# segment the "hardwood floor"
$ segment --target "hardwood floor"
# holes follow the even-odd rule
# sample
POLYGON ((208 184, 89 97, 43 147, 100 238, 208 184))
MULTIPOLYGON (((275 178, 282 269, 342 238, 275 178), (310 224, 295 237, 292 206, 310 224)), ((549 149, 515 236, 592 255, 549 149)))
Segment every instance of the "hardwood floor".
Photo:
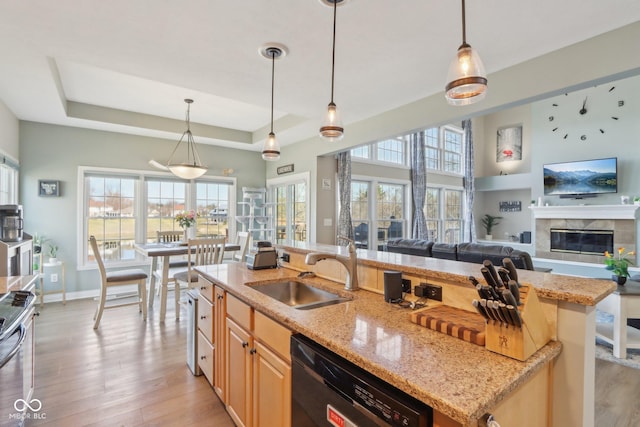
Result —
MULTIPOLYGON (((41 400, 46 420, 28 423, 28 425, 75 426, 171 426, 210 425, 218 427, 230 427, 234 425, 204 376, 194 377, 186 367, 186 312, 183 308, 180 321, 175 322, 172 301, 168 302, 167 322, 160 324, 157 318, 159 307, 150 312, 148 321, 143 323, 134 306, 105 311, 99 330, 94 332, 92 318, 97 302, 90 300, 73 300, 65 306, 60 303, 45 304, 36 321, 36 387, 34 397, 41 400)), ((640 425, 640 370, 596 359, 596 414, 595 425, 599 427, 631 427, 640 425)))
MULTIPOLYGON (((193 377, 186 364, 186 344, 187 314, 183 307, 180 321, 175 322, 173 310, 168 310, 165 324, 158 323, 159 306, 150 312, 147 322, 143 322, 135 306, 105 311, 99 329, 93 330, 92 319, 97 302, 91 300, 68 301, 66 307, 60 303, 45 304, 36 320, 36 386, 34 397, 42 402, 41 413, 46 415, 46 420, 33 421, 27 425, 77 426, 168 426, 211 425, 222 427, 234 425, 204 376, 193 377)), ((174 307, 171 300, 166 306, 174 307)))

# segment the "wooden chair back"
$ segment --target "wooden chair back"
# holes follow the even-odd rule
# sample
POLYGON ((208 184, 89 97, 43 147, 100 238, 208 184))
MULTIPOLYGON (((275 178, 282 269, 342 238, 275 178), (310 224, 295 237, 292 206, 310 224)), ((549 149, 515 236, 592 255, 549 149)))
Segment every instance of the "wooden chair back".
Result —
POLYGON ((245 258, 249 245, 251 238, 249 231, 242 231, 237 233, 236 243, 240 245, 240 250, 235 252, 233 258, 235 261, 242 262, 246 259, 245 258))
POLYGON ((156 231, 157 237, 157 243, 167 243, 178 242, 182 240, 184 235, 183 231, 156 231))

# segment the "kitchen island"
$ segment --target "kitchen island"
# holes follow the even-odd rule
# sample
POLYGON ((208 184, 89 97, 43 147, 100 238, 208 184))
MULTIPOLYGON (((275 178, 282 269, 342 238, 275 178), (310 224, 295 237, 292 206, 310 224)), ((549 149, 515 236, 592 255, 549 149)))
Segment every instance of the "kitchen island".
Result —
MULTIPOLYGON (((595 371, 595 305, 615 289, 614 282, 519 270, 519 282, 534 286, 541 301, 551 330, 552 341, 523 362, 493 353, 483 348, 413 324, 409 320, 409 311, 383 302, 383 271, 390 269, 399 270, 416 285, 426 280, 443 286, 443 304, 470 310, 469 302, 478 296, 467 280, 468 275, 480 276, 478 265, 375 251, 358 250, 358 273, 363 291, 349 292, 340 290, 345 276, 344 267, 333 260, 322 261, 313 266, 303 264, 306 253, 319 251, 347 255, 347 249, 328 245, 301 243, 295 245, 278 248, 290 255, 289 262, 282 263, 286 268, 263 271, 250 271, 242 264, 201 267, 202 275, 230 293, 295 332, 303 333, 317 342, 433 407, 435 412, 443 415, 459 425, 475 426, 485 412, 494 410, 537 377, 548 374, 552 399, 547 407, 535 409, 550 411, 548 425, 593 426, 593 411, 595 371), (297 276, 298 271, 314 270, 319 277, 304 280, 318 286, 329 286, 351 298, 348 302, 307 311, 291 308, 244 285, 297 276)), ((520 409, 532 409, 526 405, 520 409)))

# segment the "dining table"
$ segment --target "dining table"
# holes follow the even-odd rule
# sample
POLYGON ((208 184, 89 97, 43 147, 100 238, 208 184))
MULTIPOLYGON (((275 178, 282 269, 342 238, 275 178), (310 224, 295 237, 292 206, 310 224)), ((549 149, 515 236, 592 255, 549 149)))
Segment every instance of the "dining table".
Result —
MULTIPOLYGON (((168 243, 155 243, 135 244, 136 251, 152 260, 148 297, 148 308, 152 310, 154 303, 154 298, 156 291, 156 275, 160 276, 160 284, 161 288, 160 297, 160 322, 164 322, 166 314, 166 308, 170 268, 170 261, 171 257, 183 257, 188 254, 188 247, 186 242, 170 242, 168 243), (160 261, 162 265, 158 267, 160 261)), ((236 251, 241 249, 240 245, 235 243, 225 243, 225 252, 230 251, 236 251)))

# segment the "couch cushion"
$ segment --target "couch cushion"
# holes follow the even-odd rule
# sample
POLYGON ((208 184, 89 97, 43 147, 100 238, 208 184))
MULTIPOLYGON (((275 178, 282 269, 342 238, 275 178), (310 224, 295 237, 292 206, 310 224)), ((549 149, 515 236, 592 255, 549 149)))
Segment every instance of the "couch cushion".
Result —
POLYGON ((386 251, 390 252, 397 253, 427 257, 432 257, 432 247, 434 243, 432 241, 417 239, 411 239, 395 238, 393 239, 389 239, 385 245, 386 251))
POLYGON ((432 256, 435 258, 454 260, 457 260, 457 244, 434 243, 432 249, 432 256))
POLYGON ((510 257, 513 252, 513 248, 508 246, 498 245, 487 245, 475 243, 460 243, 458 246, 458 260, 460 261, 481 264, 486 260, 490 260, 495 266, 502 266, 502 260, 506 257, 510 257))
MULTIPOLYGON (((509 256, 512 261, 517 269, 534 270, 533 262, 529 253, 525 251, 513 250, 509 256)), ((544 269, 550 271, 550 269, 544 269)))

